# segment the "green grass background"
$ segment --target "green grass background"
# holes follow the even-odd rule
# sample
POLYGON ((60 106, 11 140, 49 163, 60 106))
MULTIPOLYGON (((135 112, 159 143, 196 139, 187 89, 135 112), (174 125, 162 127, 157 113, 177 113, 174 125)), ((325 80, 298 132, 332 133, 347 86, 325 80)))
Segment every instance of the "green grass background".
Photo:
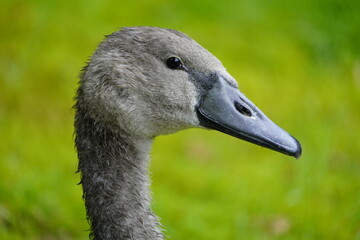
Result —
POLYGON ((152 152, 153 208, 160 217, 170 239, 325 239, 329 240, 360 239, 360 5, 358 1, 324 0, 274 0, 270 1, 252 0, 215 0, 147 1, 143 0, 107 1, 1 0, 0 8, 0 240, 31 239, 87 239, 88 234, 81 189, 78 185, 77 159, 73 144, 73 100, 79 71, 104 36, 123 26, 149 25, 176 29, 185 32, 217 56, 238 81, 242 91, 260 107, 269 117, 299 139, 303 146, 303 155, 300 161, 213 131, 195 129, 157 138, 152 152))

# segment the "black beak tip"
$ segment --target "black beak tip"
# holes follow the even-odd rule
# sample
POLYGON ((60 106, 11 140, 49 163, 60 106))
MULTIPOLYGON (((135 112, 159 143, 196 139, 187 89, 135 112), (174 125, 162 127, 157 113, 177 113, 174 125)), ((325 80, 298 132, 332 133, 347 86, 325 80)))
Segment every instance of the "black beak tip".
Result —
POLYGON ((296 144, 296 148, 295 149, 291 155, 295 157, 297 159, 299 159, 301 157, 302 153, 302 148, 300 142, 296 139, 294 138, 296 144))

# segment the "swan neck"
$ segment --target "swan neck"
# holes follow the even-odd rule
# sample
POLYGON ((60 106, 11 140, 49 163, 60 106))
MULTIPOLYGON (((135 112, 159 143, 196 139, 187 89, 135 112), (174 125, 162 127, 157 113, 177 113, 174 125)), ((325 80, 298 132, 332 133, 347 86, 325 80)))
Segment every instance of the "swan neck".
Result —
POLYGON ((78 115, 75 122, 76 132, 76 143, 79 159, 79 171, 81 174, 81 181, 88 220, 91 226, 90 238, 98 240, 133 239, 164 239, 157 218, 150 209, 151 196, 150 198, 149 187, 150 182, 148 174, 149 153, 152 143, 152 139, 144 139, 134 138, 120 131, 114 131, 109 128, 100 125, 90 119, 83 119, 78 115))

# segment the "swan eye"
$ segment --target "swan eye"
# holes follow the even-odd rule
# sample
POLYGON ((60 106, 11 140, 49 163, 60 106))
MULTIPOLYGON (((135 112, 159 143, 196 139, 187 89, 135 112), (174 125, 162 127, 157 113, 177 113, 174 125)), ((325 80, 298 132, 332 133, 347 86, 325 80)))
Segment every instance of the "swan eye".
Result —
POLYGON ((173 69, 178 69, 182 68, 183 65, 181 61, 178 57, 171 57, 167 59, 166 63, 168 68, 173 69))

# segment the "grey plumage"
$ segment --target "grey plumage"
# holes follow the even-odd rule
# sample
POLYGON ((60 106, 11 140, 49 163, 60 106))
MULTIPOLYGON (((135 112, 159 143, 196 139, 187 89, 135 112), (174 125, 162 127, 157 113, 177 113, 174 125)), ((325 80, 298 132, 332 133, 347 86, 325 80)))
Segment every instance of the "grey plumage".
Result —
POLYGON ((149 149, 154 137, 161 134, 166 134, 177 131, 190 126, 197 126, 198 122, 194 109, 197 98, 195 88, 183 73, 170 71, 163 63, 162 59, 174 55, 190 62, 200 62, 206 69, 205 63, 197 60, 204 56, 209 59, 211 64, 221 69, 221 63, 209 53, 184 34, 176 31, 156 28, 140 27, 136 28, 127 28, 108 36, 100 45, 88 64, 83 70, 77 96, 75 125, 76 131, 76 143, 79 159, 79 167, 88 217, 91 224, 91 233, 94 239, 159 239, 163 238, 157 219, 150 209, 150 196, 148 188, 149 183, 147 170, 149 149))
MULTIPOLYGON (((189 37, 182 33, 172 30, 150 27, 135 27, 125 28, 108 36, 99 46, 82 72, 76 98, 75 109, 75 124, 76 144, 79 160, 79 169, 88 219, 91 225, 91 238, 98 240, 131 239, 163 239, 161 227, 157 218, 150 209, 150 202, 148 168, 149 161, 148 154, 154 137, 164 134, 169 134, 186 128, 206 126, 197 111, 204 95, 218 82, 223 81, 232 88, 237 88, 237 83, 226 71, 219 60, 189 37), (166 65, 166 60, 173 56, 180 58, 185 66, 183 70, 169 69, 166 65)), ((256 115, 257 108, 250 103, 243 105, 256 115)))

